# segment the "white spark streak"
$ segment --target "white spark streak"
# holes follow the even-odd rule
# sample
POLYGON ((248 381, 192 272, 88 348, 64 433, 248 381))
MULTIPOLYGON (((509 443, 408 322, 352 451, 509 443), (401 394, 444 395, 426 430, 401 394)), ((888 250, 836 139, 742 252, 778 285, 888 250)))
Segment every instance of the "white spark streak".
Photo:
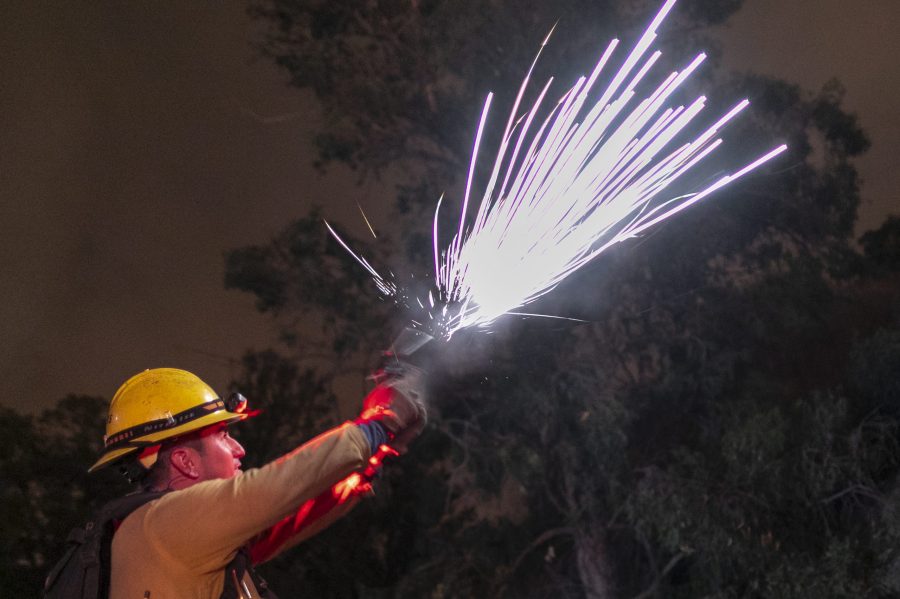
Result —
POLYGON ((359 209, 360 213, 373 237, 377 239, 377 236, 370 222, 358 201, 357 205, 359 209))
MULTIPOLYGON (((583 76, 555 103, 534 134, 529 134, 553 80, 547 81, 531 108, 522 116, 516 116, 537 59, 532 63, 514 101, 479 208, 468 230, 465 226, 478 155, 493 95, 487 96, 478 125, 463 198, 458 229, 445 249, 439 248, 438 219, 443 196, 438 201, 432 226, 436 298, 429 292, 428 305, 443 304, 440 310, 429 313, 431 331, 448 336, 465 327, 486 327, 502 314, 535 315, 518 310, 555 288, 563 280, 612 245, 638 235, 692 205, 787 150, 784 144, 696 193, 665 198, 664 191, 722 144, 716 134, 750 103, 744 99, 694 139, 671 150, 674 140, 700 116, 707 99, 702 95, 687 106, 665 107, 667 101, 707 57, 700 52, 683 70, 670 73, 647 98, 636 99, 636 88, 648 75, 662 53, 655 51, 646 56, 657 36, 656 31, 676 2, 667 0, 596 101, 588 105, 590 93, 618 47, 618 40, 611 41, 588 78, 583 76), (505 171, 498 193, 494 193, 501 172, 505 171), (513 134, 517 137, 508 156, 513 134)), ((380 276, 365 259, 352 252, 329 226, 329 231, 373 277, 381 292, 395 296, 398 287, 380 276)))
POLYGON ((331 234, 354 259, 358 262, 370 273, 378 288, 383 294, 389 296, 394 295, 397 291, 396 285, 392 282, 387 281, 363 258, 355 253, 334 230, 326 220, 325 224, 331 234))
POLYGON ((518 120, 522 125, 511 157, 507 157, 513 121, 522 93, 517 98, 474 223, 466 233, 465 224, 476 159, 492 96, 488 96, 481 116, 469 171, 458 232, 440 258, 435 237, 435 279, 442 298, 453 307, 445 326, 448 335, 465 327, 486 326, 503 314, 511 314, 545 294, 580 267, 616 243, 638 235, 749 172, 785 150, 785 146, 778 147, 747 166, 696 193, 667 199, 661 197, 667 188, 721 145, 715 134, 749 104, 743 100, 692 141, 667 151, 673 140, 701 114, 707 98, 701 96, 687 107, 664 108, 665 103, 707 57, 701 52, 681 71, 670 74, 649 96, 635 104, 635 87, 646 77, 661 54, 657 50, 646 56, 656 36, 656 30, 676 1, 667 0, 597 101, 585 111, 589 92, 614 51, 618 41, 612 41, 588 79, 583 76, 563 95, 531 139, 523 159, 517 159, 549 85, 545 86, 531 110, 518 120), (498 194, 494 194, 495 183, 504 164, 507 170, 498 194))

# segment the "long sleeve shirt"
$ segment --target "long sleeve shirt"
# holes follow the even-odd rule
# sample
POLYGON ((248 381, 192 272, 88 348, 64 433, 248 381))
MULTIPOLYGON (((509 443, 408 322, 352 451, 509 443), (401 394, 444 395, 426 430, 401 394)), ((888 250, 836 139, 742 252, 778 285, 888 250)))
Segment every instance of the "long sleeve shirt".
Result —
POLYGON ((370 456, 369 444, 360 430, 351 423, 327 432, 262 468, 249 470, 229 479, 204 481, 185 489, 171 492, 139 508, 125 519, 115 534, 112 541, 110 599, 218 599, 225 585, 225 568, 241 547, 249 543, 251 559, 257 563, 264 561, 322 529, 348 510, 352 501, 341 502, 330 493, 331 488, 353 472, 363 467, 370 456))

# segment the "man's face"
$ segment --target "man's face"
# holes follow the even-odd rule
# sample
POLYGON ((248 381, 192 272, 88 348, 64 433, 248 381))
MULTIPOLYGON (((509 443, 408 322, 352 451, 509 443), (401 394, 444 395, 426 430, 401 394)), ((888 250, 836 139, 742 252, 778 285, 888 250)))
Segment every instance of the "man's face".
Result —
POLYGON ((197 482, 208 480, 230 478, 238 474, 241 466, 240 459, 245 455, 245 451, 241 445, 229 435, 227 425, 221 422, 205 430, 200 440, 199 454, 199 477, 197 482))

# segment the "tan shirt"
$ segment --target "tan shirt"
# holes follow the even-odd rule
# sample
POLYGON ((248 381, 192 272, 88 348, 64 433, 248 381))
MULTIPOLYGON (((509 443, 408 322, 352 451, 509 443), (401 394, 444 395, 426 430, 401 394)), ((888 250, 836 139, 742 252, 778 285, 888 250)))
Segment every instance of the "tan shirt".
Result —
POLYGON ((262 468, 249 470, 231 479, 206 481, 182 490, 171 492, 141 507, 125 519, 117 531, 112 542, 110 599, 218 599, 223 591, 225 567, 234 557, 238 549, 253 538, 270 540, 260 555, 264 560, 322 529, 348 510, 350 504, 330 500, 329 489, 352 472, 363 468, 371 454, 365 437, 355 425, 347 424, 322 435, 262 468), (314 522, 308 523, 310 512, 318 514, 314 522), (277 539, 278 547, 273 547, 271 539, 277 539))

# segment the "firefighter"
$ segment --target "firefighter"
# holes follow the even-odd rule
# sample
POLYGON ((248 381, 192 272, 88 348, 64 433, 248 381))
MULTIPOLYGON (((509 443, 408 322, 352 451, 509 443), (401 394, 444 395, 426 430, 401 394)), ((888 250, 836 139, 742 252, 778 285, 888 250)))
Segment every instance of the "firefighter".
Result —
POLYGON ((383 380, 367 398, 360 418, 326 432, 261 468, 241 471, 244 449, 229 433, 228 425, 252 416, 245 399, 238 394, 222 399, 196 375, 180 369, 162 368, 143 371, 122 384, 110 403, 103 453, 90 471, 116 464, 147 491, 167 491, 126 516, 111 539, 110 599, 164 598, 274 597, 252 570, 252 565, 267 560, 319 531, 347 512, 355 502, 345 486, 385 442, 402 452, 424 426, 426 415, 417 373, 383 380))

